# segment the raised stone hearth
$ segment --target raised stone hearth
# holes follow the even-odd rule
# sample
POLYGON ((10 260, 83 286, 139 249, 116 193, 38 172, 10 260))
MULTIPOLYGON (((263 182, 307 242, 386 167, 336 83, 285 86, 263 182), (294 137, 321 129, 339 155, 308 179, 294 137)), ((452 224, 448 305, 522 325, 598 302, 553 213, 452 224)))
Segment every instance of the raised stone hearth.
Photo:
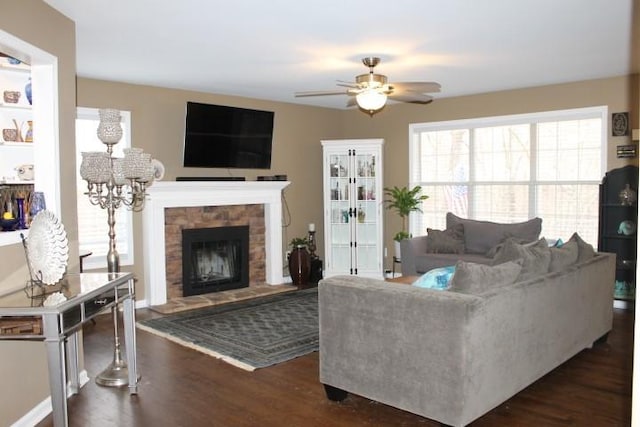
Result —
POLYGON ((182 228, 213 227, 220 225, 249 225, 251 229, 250 258, 250 286, 279 285, 285 282, 283 275, 282 218, 281 192, 290 183, 284 181, 236 182, 156 182, 148 190, 149 195, 143 214, 145 293, 147 305, 164 305, 169 299, 182 297, 181 282, 181 259, 178 266, 173 263, 174 258, 181 255, 181 247, 177 249, 175 236, 181 233, 182 228), (180 284, 176 283, 175 271, 180 271, 180 284))
POLYGON ((193 296, 172 298, 164 304, 152 306, 153 310, 162 314, 170 314, 188 310, 218 305, 271 295, 284 292, 297 291, 297 287, 290 284, 276 285, 262 285, 252 286, 245 288, 193 296))

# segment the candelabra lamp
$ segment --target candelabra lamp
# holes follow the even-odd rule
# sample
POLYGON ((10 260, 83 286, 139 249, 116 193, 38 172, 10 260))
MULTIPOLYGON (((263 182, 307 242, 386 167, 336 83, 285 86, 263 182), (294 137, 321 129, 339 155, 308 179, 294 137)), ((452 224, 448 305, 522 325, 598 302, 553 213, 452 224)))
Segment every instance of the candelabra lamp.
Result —
POLYGON ((315 230, 309 230, 308 233, 308 239, 307 237, 308 243, 308 247, 311 258, 312 259, 317 258, 317 256, 315 252, 317 248, 315 234, 316 234, 315 230))
MULTIPOLYGON (((132 148, 122 150, 126 153, 123 158, 113 157, 113 146, 119 142, 122 136, 121 117, 119 109, 100 109, 99 114, 100 120, 96 135, 106 146, 106 152, 83 152, 80 172, 82 179, 87 182, 87 195, 91 204, 96 205, 107 211, 109 249, 107 255, 107 267, 109 273, 120 272, 119 256, 116 247, 115 222, 115 211, 121 207, 136 211, 143 210, 146 194, 146 187, 152 183, 156 170, 150 154, 144 153, 142 149, 132 148)), ((118 308, 115 304, 112 310, 114 329, 114 357, 112 363, 96 377, 96 383, 105 386, 122 386, 128 384, 128 367, 122 356, 119 339, 118 308)))

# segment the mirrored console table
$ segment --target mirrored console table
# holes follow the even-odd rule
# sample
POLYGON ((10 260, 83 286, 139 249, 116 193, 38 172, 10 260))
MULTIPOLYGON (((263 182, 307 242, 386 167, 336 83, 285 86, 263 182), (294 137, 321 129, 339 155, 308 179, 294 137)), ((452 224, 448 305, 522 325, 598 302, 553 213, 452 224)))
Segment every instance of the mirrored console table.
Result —
POLYGON ((67 382, 69 386, 69 394, 77 394, 79 390, 78 355, 78 342, 77 333, 82 325, 106 309, 122 303, 123 308, 126 361, 128 365, 129 394, 137 394, 137 387, 134 280, 132 273, 84 273, 67 275, 58 284, 51 286, 34 286, 9 293, 0 297, 0 340, 21 340, 44 341, 46 347, 54 426, 68 426, 67 399, 67 382), (44 305, 45 300, 55 292, 59 292, 67 299, 56 303, 44 305))

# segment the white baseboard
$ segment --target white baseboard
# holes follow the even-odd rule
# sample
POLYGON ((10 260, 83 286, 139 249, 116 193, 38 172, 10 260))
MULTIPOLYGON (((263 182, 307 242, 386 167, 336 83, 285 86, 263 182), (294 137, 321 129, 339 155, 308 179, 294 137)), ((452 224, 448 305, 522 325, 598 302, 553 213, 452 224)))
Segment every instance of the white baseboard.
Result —
MULTIPOLYGON (((14 423, 11 427, 32 427, 40 422, 50 414, 52 413, 52 409, 51 396, 49 396, 41 402, 21 418, 14 423)), ((79 374, 80 389, 81 388, 88 383, 90 379, 86 370, 82 370, 79 374)), ((67 385, 67 398, 71 396, 69 384, 67 385)))

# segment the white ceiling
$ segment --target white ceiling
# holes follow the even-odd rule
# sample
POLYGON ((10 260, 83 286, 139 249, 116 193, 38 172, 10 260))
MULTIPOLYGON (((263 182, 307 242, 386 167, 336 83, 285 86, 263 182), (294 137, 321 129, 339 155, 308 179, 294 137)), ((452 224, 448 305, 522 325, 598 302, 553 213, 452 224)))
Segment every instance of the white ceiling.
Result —
POLYGON ((632 11, 635 0, 400 0, 386 3, 369 0, 189 0, 173 1, 137 0, 44 0, 76 23, 77 53, 77 74, 82 77, 338 108, 345 108, 347 96, 294 98, 295 91, 336 89, 336 80, 353 81, 355 75, 368 72, 359 60, 366 56, 380 56, 383 61, 375 70, 389 77, 390 81, 436 81, 442 85, 442 92, 434 95, 436 103, 438 98, 624 75, 639 71, 636 63, 632 68, 632 11))

